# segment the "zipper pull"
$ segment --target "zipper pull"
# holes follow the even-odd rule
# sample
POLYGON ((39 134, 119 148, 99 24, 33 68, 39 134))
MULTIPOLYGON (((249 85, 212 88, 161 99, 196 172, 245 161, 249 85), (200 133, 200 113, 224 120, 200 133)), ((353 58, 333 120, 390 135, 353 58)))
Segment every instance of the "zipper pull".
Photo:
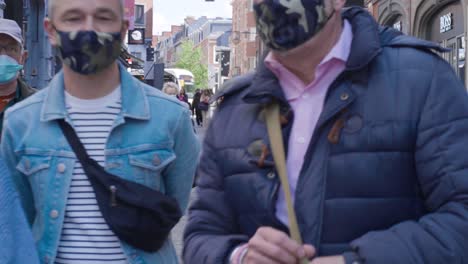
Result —
POLYGON ((110 186, 111 196, 111 202, 110 206, 112 207, 116 207, 117 205, 116 197, 117 187, 113 185, 110 186))

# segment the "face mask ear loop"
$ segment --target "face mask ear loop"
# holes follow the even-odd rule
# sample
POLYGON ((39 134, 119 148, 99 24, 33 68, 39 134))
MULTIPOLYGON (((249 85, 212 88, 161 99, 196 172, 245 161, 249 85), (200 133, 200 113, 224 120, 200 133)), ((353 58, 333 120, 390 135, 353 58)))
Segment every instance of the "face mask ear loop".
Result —
POLYGON ((329 16, 328 16, 326 20, 322 25, 323 25, 322 28, 326 25, 333 16, 335 13, 336 12, 335 9, 332 9, 332 11, 329 16))
MULTIPOLYGON (((54 24, 52 24, 52 29, 55 31, 55 34, 58 34, 58 30, 57 27, 54 24)), ((51 22, 52 23, 52 22, 51 22)))
POLYGON ((336 11, 335 10, 334 8, 332 12, 327 18, 327 22, 332 18, 336 11))

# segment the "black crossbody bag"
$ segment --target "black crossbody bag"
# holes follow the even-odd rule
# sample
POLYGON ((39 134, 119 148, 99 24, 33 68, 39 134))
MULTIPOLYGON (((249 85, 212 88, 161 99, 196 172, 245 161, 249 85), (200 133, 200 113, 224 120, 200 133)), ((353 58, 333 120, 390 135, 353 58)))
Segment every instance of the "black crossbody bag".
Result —
POLYGON ((159 250, 167 239, 172 229, 178 222, 182 215, 181 210, 176 200, 146 186, 126 180, 109 173, 94 160, 90 158, 80 140, 73 129, 64 119, 58 121, 61 129, 79 160, 94 190, 99 208, 106 222, 118 238, 134 247, 145 251, 152 252, 159 250))

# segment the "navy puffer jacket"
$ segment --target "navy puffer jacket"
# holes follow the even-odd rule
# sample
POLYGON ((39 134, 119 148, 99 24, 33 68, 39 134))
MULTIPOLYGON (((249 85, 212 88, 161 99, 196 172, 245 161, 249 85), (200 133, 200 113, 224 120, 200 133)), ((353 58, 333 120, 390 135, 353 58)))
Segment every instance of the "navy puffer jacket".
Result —
MULTIPOLYGON (((399 34, 392 30, 380 28, 366 11, 353 7, 342 14, 352 24, 354 37, 350 57, 345 70, 330 87, 322 113, 310 144, 300 176, 296 193, 295 207, 303 240, 317 247, 319 255, 356 254, 369 264, 420 263, 468 263, 468 97, 463 85, 448 64, 432 51, 442 51, 435 44, 399 34)), ((262 113, 263 105, 273 98, 283 103, 283 112, 290 121, 283 129, 287 140, 294 116, 286 114, 289 107, 275 76, 262 65, 256 73, 232 80, 219 96, 225 96, 213 120, 205 139, 202 161, 198 171, 198 198, 190 208, 188 225, 186 229, 184 257, 186 263, 227 263, 229 255, 236 246, 247 242, 261 225, 288 231, 275 217, 275 204, 279 185, 271 155, 260 165, 260 145, 269 143, 262 113)))

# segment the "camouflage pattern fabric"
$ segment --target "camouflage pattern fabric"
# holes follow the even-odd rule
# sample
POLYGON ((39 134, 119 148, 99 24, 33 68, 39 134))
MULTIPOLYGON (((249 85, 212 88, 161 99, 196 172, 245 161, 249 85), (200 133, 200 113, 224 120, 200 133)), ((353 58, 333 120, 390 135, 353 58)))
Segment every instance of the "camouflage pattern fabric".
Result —
POLYGON ((114 33, 106 33, 91 31, 84 31, 66 32, 58 31, 58 42, 59 54, 64 64, 68 65, 72 70, 81 74, 88 75, 97 73, 110 66, 119 56, 121 52, 121 45, 122 41, 120 32, 114 33))
POLYGON ((268 47, 274 50, 285 51, 296 47, 307 41, 323 28, 326 23, 331 16, 327 17, 324 6, 323 0, 266 0, 258 4, 254 4, 254 8, 256 16, 258 33, 268 47))

